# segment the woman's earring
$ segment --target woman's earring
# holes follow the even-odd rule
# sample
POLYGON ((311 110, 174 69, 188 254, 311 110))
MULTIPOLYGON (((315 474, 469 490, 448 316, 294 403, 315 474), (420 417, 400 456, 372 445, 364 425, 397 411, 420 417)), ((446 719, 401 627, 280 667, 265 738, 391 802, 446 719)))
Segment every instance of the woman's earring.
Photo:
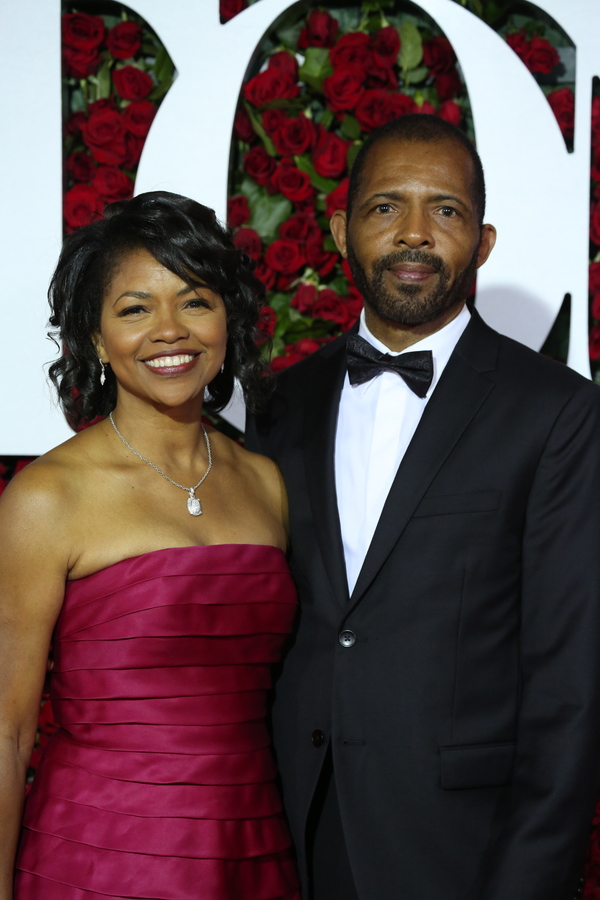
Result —
POLYGON ((104 386, 106 379, 105 370, 105 366, 102 360, 98 359, 101 367, 100 378, 100 386, 104 386))

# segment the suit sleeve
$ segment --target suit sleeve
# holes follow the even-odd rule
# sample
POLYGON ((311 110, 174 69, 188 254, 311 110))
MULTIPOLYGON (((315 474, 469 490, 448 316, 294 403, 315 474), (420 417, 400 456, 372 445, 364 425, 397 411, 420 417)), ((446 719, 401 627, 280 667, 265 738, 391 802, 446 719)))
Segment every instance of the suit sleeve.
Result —
POLYGON ((599 785, 600 763, 600 390, 588 382, 572 395, 555 422, 540 459, 529 498, 522 547, 521 698, 517 736, 517 758, 510 792, 500 817, 504 824, 493 846, 479 900, 571 900, 577 896, 599 785))
POLYGON ((255 416, 248 414, 246 419, 246 423, 244 441, 244 446, 249 450, 253 452, 260 453, 264 455, 268 455, 267 451, 263 449, 255 416))

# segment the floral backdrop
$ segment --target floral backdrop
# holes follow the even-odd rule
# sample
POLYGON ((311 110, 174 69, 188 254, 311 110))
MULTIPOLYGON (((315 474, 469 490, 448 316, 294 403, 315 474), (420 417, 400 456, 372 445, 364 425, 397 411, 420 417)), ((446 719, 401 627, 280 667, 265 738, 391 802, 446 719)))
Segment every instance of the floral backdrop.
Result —
MULTIPOLYGON (((268 291, 263 320, 273 337, 272 368, 277 372, 311 353, 353 324, 363 305, 347 264, 337 253, 327 224, 332 211, 345 206, 350 168, 365 137, 379 125, 409 112, 437 115, 461 127, 475 139, 468 95, 453 48, 431 19, 400 0, 347 0, 324 8, 308 2, 292 10, 262 42, 255 64, 242 89, 234 125, 228 219, 235 243, 255 261, 256 271, 268 291)), ((157 110, 177 74, 162 43, 145 22, 120 3, 83 2, 65 5, 62 23, 64 111, 64 233, 69 233, 101 216, 106 204, 131 197, 143 145, 157 110)), ((455 0, 491 25, 511 47, 538 82, 557 119, 568 148, 572 149, 574 122, 574 90, 570 66, 572 47, 566 35, 529 5, 498 0, 455 0)), ((595 379, 600 382, 600 92, 593 99, 590 246, 590 358, 595 379)), ((588 860, 586 898, 600 900, 600 823, 595 820, 588 860)), ((564 362, 568 345, 569 311, 565 303, 542 351, 564 362)), ((32 771, 54 727, 48 702, 43 702, 32 771)), ((31 460, 6 458, 0 460, 0 494, 10 478, 31 460)), ((222 23, 241 12, 253 0, 220 0, 222 23)))

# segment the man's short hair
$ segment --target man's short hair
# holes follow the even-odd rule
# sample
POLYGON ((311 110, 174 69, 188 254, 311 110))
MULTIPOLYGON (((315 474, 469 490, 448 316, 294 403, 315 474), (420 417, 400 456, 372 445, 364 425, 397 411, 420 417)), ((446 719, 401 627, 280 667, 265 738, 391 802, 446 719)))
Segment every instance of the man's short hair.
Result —
POLYGON ((484 174, 481 160, 473 143, 463 131, 452 124, 434 115, 417 113, 405 115, 394 119, 373 131, 365 141, 357 155, 351 170, 348 194, 347 211, 349 220, 360 185, 361 174, 370 151, 379 142, 386 139, 391 139, 407 143, 433 143, 445 140, 454 140, 466 149, 473 163, 474 175, 472 190, 474 207, 480 226, 483 222, 486 198, 484 174))

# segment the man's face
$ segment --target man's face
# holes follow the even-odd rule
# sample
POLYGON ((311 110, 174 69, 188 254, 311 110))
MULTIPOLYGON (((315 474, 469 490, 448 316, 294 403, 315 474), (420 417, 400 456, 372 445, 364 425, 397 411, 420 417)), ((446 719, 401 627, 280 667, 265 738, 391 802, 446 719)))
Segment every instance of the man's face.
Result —
POLYGON ((460 309, 466 299, 477 268, 486 260, 496 238, 492 225, 480 228, 473 202, 473 165, 467 151, 457 142, 450 139, 432 143, 407 143, 390 137, 375 144, 365 161, 350 220, 346 222, 344 213, 336 213, 332 221, 332 230, 339 248, 348 258, 355 282, 372 312, 385 321, 410 325, 420 325, 435 321, 453 308, 460 309))

